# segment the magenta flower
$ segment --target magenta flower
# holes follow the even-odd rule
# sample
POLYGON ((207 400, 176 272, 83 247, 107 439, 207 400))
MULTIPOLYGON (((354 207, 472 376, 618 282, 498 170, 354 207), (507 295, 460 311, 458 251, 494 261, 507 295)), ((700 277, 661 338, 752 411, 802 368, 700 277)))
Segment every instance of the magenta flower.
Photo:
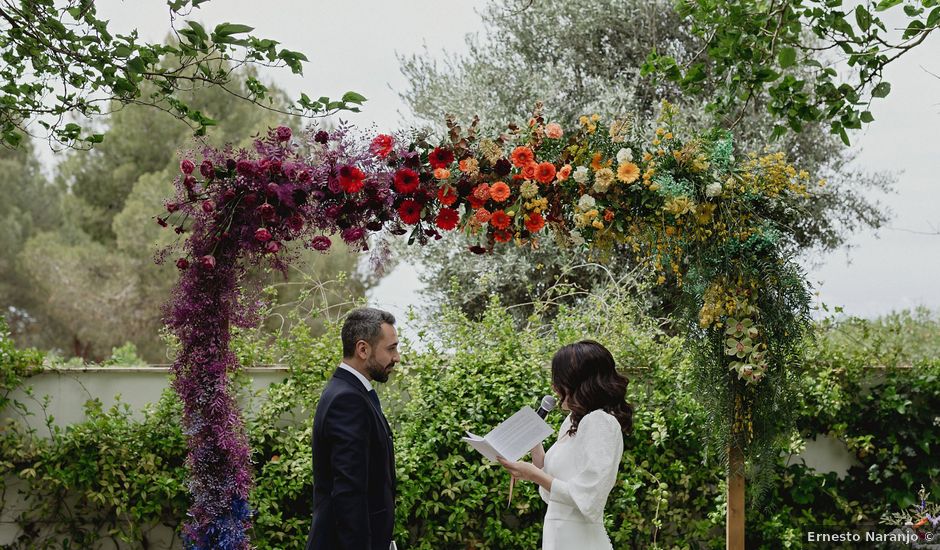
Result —
POLYGON ((276 129, 276 137, 278 141, 283 142, 290 140, 292 133, 290 128, 285 126, 281 126, 276 129))
POLYGON ((195 169, 195 165, 190 159, 184 159, 180 164, 180 169, 183 173, 187 175, 191 174, 195 169))
POLYGON ((310 246, 315 250, 320 251, 324 251, 328 250, 331 246, 331 241, 328 237, 320 235, 314 238, 311 242, 310 246))
POLYGON ((254 232, 254 237, 257 241, 262 242, 266 242, 272 240, 272 234, 265 228, 259 228, 254 232))
POLYGON ((199 262, 201 267, 207 270, 212 270, 216 265, 216 258, 211 255, 205 255, 200 258, 199 262))

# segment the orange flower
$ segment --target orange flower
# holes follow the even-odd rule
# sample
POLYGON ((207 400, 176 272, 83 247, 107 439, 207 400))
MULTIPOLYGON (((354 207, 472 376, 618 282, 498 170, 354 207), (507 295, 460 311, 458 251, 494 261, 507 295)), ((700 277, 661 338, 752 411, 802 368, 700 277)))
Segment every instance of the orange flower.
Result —
POLYGON ((504 229, 508 228, 511 222, 511 218, 502 210, 496 210, 492 215, 489 221, 490 225, 498 229, 504 229))
POLYGON ((519 146, 514 149, 511 154, 511 158, 514 166, 522 168, 535 160, 534 152, 530 148, 523 146, 519 146))
POLYGON ((570 175, 572 171, 572 168, 570 164, 566 164, 558 171, 557 176, 558 181, 563 181, 567 180, 570 175))
POLYGON ((558 123, 550 123, 545 127, 546 136, 551 139, 557 139, 563 137, 563 131, 561 127, 558 123))
POLYGON ((591 167, 595 172, 603 168, 611 166, 612 161, 610 160, 605 162, 601 162, 603 157, 601 152, 596 152, 592 157, 591 167))
POLYGON ((538 166, 538 164, 534 162, 530 162, 524 167, 522 171, 522 175, 524 179, 535 179, 538 166))
POLYGON ((437 194, 438 200, 442 205, 447 206, 451 206, 457 201, 458 197, 456 193, 454 188, 445 185, 445 186, 439 188, 437 194))
POLYGON ((640 174, 639 166, 631 162, 627 162, 620 165, 617 170, 617 175, 619 180, 625 183, 632 183, 637 180, 640 174))
POLYGON ((540 213, 534 212, 526 216, 525 226, 528 231, 533 234, 539 232, 543 228, 545 224, 544 219, 540 213))
POLYGON ((500 181, 491 185, 489 190, 490 196, 494 201, 499 202, 503 202, 509 198, 510 194, 510 187, 505 183, 500 181))
POLYGON ((549 162, 543 162, 538 165, 535 176, 538 181, 544 184, 551 183, 554 179, 556 174, 556 170, 553 164, 549 162))
POLYGON ((441 180, 447 179, 451 176, 450 171, 446 168, 436 168, 433 173, 435 178, 441 180))
POLYGON ((474 211, 474 218, 478 223, 483 224, 489 222, 492 216, 491 213, 484 208, 479 208, 474 211))
POLYGON ((613 211, 609 209, 605 209, 604 215, 603 216, 605 221, 609 222, 613 220, 614 216, 614 212, 613 211))

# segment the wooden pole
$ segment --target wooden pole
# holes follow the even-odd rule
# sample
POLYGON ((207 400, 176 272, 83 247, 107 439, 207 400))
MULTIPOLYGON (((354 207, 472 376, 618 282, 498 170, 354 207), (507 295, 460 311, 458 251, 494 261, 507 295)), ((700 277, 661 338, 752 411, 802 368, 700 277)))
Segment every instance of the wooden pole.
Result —
POLYGON ((729 451, 729 468, 727 482, 726 546, 726 550, 745 550, 745 507, 745 490, 744 461, 742 451, 735 445, 731 445, 729 451))

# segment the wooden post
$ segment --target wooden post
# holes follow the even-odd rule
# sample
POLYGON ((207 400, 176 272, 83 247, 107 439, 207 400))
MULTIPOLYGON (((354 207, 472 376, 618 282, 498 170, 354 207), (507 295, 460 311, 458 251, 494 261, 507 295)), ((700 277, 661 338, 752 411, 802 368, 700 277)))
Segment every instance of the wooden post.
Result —
POLYGON ((726 550, 745 550, 745 507, 745 490, 744 461, 742 452, 736 445, 732 445, 729 450, 729 468, 727 482, 726 546, 726 550))

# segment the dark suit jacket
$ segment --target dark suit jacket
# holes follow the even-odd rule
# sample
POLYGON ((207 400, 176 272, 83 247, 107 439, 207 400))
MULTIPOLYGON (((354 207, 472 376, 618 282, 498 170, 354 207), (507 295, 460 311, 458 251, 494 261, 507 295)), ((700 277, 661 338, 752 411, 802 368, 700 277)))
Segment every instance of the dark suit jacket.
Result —
POLYGON ((392 433, 385 417, 373 403, 362 383, 353 374, 338 368, 323 391, 315 413, 312 442, 314 487, 312 524, 306 550, 388 550, 392 538, 394 522, 394 503, 396 487, 392 433))

